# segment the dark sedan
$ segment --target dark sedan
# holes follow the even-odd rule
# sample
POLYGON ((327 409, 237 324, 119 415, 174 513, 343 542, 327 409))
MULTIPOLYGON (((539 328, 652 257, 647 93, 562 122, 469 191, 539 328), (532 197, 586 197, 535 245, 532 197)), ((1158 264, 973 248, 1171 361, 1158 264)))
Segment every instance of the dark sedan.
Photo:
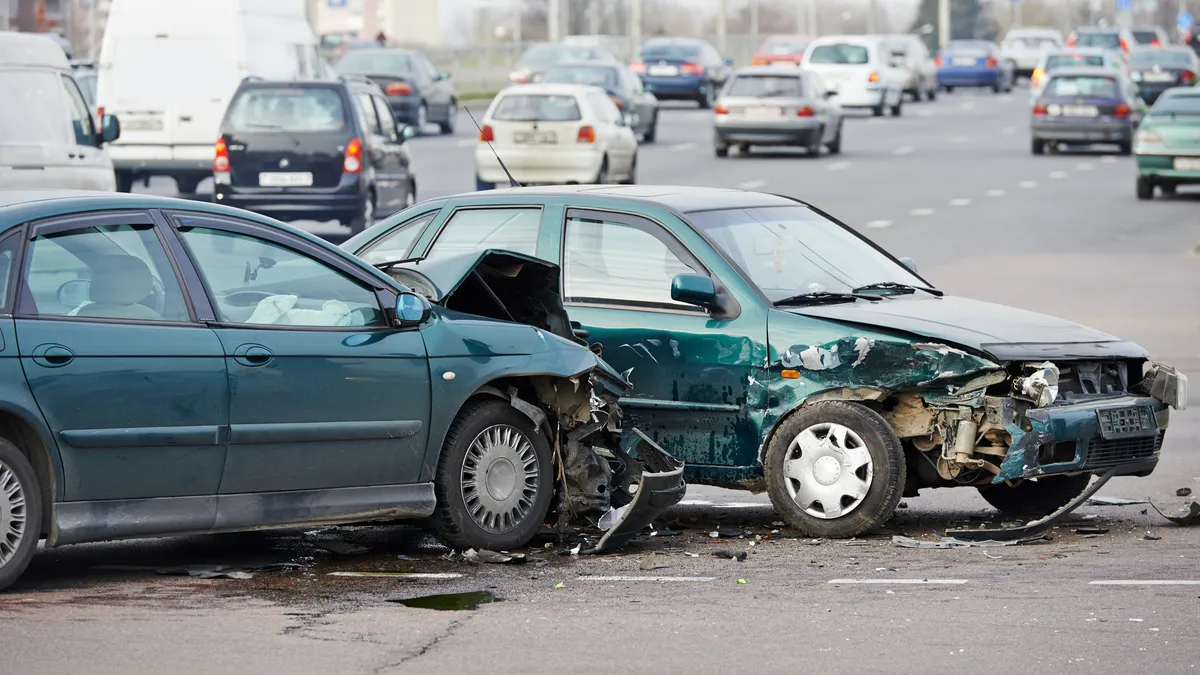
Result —
POLYGON ((1149 104, 1153 104, 1165 90, 1178 86, 1194 86, 1197 82, 1197 78, 1200 73, 1200 58, 1188 47, 1168 47, 1167 48, 1139 49, 1132 54, 1130 65, 1131 70, 1130 77, 1137 87, 1142 98, 1149 104))
POLYGON ((584 62, 559 65, 547 70, 540 81, 547 83, 580 84, 603 87, 626 119, 631 129, 645 142, 652 142, 656 139, 658 116, 658 100, 654 95, 646 91, 640 79, 622 64, 605 64, 584 62))
POLYGON ((1058 145, 1075 144, 1079 145, 1100 144, 1117 145, 1124 156, 1131 153, 1134 130, 1144 112, 1144 104, 1133 89, 1132 83, 1110 69, 1090 67, 1086 68, 1065 68, 1053 71, 1047 84, 1034 103, 1031 126, 1033 155, 1043 154, 1048 144, 1058 145))
POLYGON ((398 122, 415 127, 422 134, 429 123, 436 124, 442 134, 453 134, 458 114, 456 88, 449 73, 439 72, 422 53, 411 50, 382 48, 350 53, 337 63, 339 73, 366 76, 377 83, 384 91, 395 118, 398 122))
POLYGON ((722 58, 716 49, 703 40, 686 38, 655 38, 646 42, 640 51, 638 59, 630 64, 631 69, 640 75, 645 87, 661 100, 670 99, 697 101, 701 109, 711 108, 716 97, 731 72, 732 60, 722 58))
POLYGON ((548 69, 564 63, 593 62, 614 64, 619 62, 614 55, 603 48, 595 46, 572 45, 557 43, 544 43, 534 45, 527 49, 518 61, 509 76, 511 83, 523 84, 541 81, 542 76, 548 69))

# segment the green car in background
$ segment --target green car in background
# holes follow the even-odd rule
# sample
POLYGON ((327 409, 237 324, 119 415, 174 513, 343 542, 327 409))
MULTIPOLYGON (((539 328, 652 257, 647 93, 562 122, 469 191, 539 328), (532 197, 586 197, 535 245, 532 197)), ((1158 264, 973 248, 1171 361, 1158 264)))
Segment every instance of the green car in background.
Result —
POLYGON ((1136 192, 1139 200, 1153 199, 1155 187, 1160 188, 1164 194, 1174 194, 1178 185, 1200 183, 1200 89, 1192 87, 1177 87, 1165 91, 1144 118, 1136 136, 1134 152, 1138 169, 1136 192))

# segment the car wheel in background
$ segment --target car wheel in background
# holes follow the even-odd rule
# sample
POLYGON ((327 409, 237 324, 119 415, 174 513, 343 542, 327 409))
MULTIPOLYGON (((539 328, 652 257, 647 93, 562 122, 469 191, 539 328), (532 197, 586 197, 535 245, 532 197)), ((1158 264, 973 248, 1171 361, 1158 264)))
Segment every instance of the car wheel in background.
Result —
POLYGON ((642 141, 645 143, 654 143, 656 139, 658 118, 658 112, 655 111, 652 117, 651 121, 643 135, 642 141))
POLYGON ((629 185, 634 185, 637 183, 636 178, 638 155, 635 151, 627 178, 619 182, 622 184, 629 185))
POLYGON ((1045 153, 1046 145, 1045 141, 1038 139, 1033 139, 1031 144, 1031 148, 1032 154, 1037 155, 1042 155, 1045 153))
POLYGON ((428 124, 428 109, 425 102, 421 102, 418 108, 416 120, 417 134, 422 135, 424 134, 426 125, 428 124))
POLYGON ((821 156, 822 141, 825 131, 824 127, 820 127, 816 133, 812 135, 806 148, 808 158, 817 159, 821 156))
POLYGON ((468 403, 459 413, 446 435, 435 479, 436 510, 430 522, 440 538, 452 549, 461 551, 472 548, 498 551, 519 549, 529 543, 542 524, 550 507, 555 485, 549 443, 528 417, 504 401, 487 400, 468 403))
POLYGON ((1154 185, 1149 178, 1143 176, 1139 176, 1136 181, 1136 192, 1138 200, 1149 200, 1153 198, 1154 194, 1154 185))
POLYGON ((701 90, 698 103, 700 109, 708 109, 712 108, 714 100, 714 88, 712 83, 706 83, 701 90))
POLYGON ((953 93, 955 87, 948 85, 944 87, 944 90, 948 93, 953 93))
POLYGON ((1082 493, 1087 487, 1092 477, 1089 473, 1072 476, 1045 476, 1032 480, 1026 480, 1014 486, 1002 484, 978 486, 978 492, 988 503, 1001 512, 1008 514, 1032 516, 1044 516, 1060 508, 1082 493))
POLYGON ((724 158, 728 157, 729 151, 729 147, 726 145, 714 145, 714 153, 716 157, 720 158, 724 158))
POLYGON ((884 116, 886 109, 886 103, 884 99, 885 97, 881 97, 880 103, 872 109, 872 116, 876 117, 880 117, 884 116))
POLYGON ((1176 194, 1177 185, 1173 183, 1164 183, 1159 186, 1159 188, 1164 195, 1172 195, 1176 194))
POLYGON ((1124 156, 1128 156, 1132 154, 1132 144, 1129 142, 1124 142, 1119 144, 1118 154, 1124 156))
POLYGON ((892 117, 900 117, 902 113, 903 101, 903 95, 901 95, 894 106, 892 106, 890 111, 892 117))
POLYGON ((876 412, 860 404, 843 401, 824 401, 800 408, 781 422, 769 442, 765 464, 767 488, 773 505, 783 520, 809 537, 853 537, 879 527, 891 517, 900 500, 906 476, 906 466, 902 446, 885 420, 876 412))
POLYGON ((451 101, 447 115, 447 119, 443 122, 439 122, 439 126, 440 130, 443 135, 453 135, 455 132, 458 113, 457 102, 451 101))
POLYGON ((42 504, 42 495, 35 472, 27 458, 15 445, 4 439, 0 439, 0 590, 7 588, 19 578, 28 566, 36 551, 41 532, 42 504))
POLYGON ((119 192, 123 192, 127 193, 132 191, 132 187, 134 180, 134 174, 129 171, 115 171, 116 189, 119 192))
POLYGON ((603 185, 608 183, 608 159, 606 155, 602 160, 598 173, 593 182, 598 185, 603 185))
POLYGON ((361 205, 359 214, 353 217, 348 224, 352 235, 357 234, 372 226, 374 222, 376 208, 375 201, 375 195, 373 190, 369 190, 366 195, 361 205))
POLYGON ((405 209, 415 204, 417 200, 417 188, 415 182, 410 181, 406 192, 404 204, 403 208, 405 209))
POLYGON ((937 97, 938 89, 936 85, 929 89, 926 93, 926 99, 929 101, 935 101, 937 97))
POLYGON ((200 180, 196 178, 186 177, 177 177, 175 179, 177 186, 177 192, 180 194, 195 194, 197 190, 200 180))
POLYGON ((826 145, 831 155, 836 155, 841 153, 842 147, 843 122, 839 121, 834 139, 826 145))

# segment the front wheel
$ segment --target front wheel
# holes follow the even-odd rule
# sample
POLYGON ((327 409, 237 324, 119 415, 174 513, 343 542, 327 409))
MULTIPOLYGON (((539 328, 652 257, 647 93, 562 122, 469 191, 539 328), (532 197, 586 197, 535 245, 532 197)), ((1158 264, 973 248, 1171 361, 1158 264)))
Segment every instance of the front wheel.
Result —
POLYGON ((447 115, 447 119, 443 122, 439 122, 439 126, 440 132, 444 135, 453 135, 455 132, 458 111, 456 102, 452 101, 449 105, 449 109, 447 115))
POLYGON ((885 420, 872 410, 855 402, 829 401, 802 407, 780 423, 769 444, 765 464, 767 487, 773 506, 786 523, 810 537, 844 538, 866 533, 885 523, 898 505, 906 478, 906 466, 902 446, 885 420))
POLYGON ((1136 181, 1136 195, 1139 200, 1149 200, 1153 198, 1154 194, 1154 185, 1146 176, 1139 176, 1136 181))
POLYGON ((431 523, 438 536, 453 550, 484 549, 496 551, 513 550, 525 546, 536 534, 550 508, 554 487, 550 446, 528 417, 504 401, 489 400, 469 403, 459 413, 446 436, 435 479, 436 508, 431 523))
POLYGON ((1035 139, 1032 141, 1031 148, 1032 154, 1037 155, 1043 155, 1045 152, 1046 145, 1045 141, 1039 139, 1035 139))
POLYGON ((1045 516, 1064 506, 1086 489, 1091 479, 1090 473, 1072 476, 1044 476, 1036 479, 1026 480, 1014 486, 999 484, 980 486, 977 491, 988 503, 1001 512, 1008 514, 1028 516, 1045 516))
POLYGON ((26 456, 13 443, 0 438, 0 590, 9 587, 23 574, 33 557, 40 537, 42 513, 42 496, 35 472, 26 456))

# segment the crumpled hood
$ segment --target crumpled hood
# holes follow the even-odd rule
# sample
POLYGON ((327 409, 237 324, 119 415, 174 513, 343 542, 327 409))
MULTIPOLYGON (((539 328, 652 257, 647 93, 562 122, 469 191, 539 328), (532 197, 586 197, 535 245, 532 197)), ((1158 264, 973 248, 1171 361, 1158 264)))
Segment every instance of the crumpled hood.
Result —
POLYGON ((876 302, 860 302, 808 307, 780 307, 786 311, 795 314, 902 331, 981 352, 998 361, 1082 358, 1146 358, 1146 352, 1137 345, 1097 330, 1058 318, 1010 307, 954 296, 935 297, 920 292, 909 296, 896 296, 876 302))

